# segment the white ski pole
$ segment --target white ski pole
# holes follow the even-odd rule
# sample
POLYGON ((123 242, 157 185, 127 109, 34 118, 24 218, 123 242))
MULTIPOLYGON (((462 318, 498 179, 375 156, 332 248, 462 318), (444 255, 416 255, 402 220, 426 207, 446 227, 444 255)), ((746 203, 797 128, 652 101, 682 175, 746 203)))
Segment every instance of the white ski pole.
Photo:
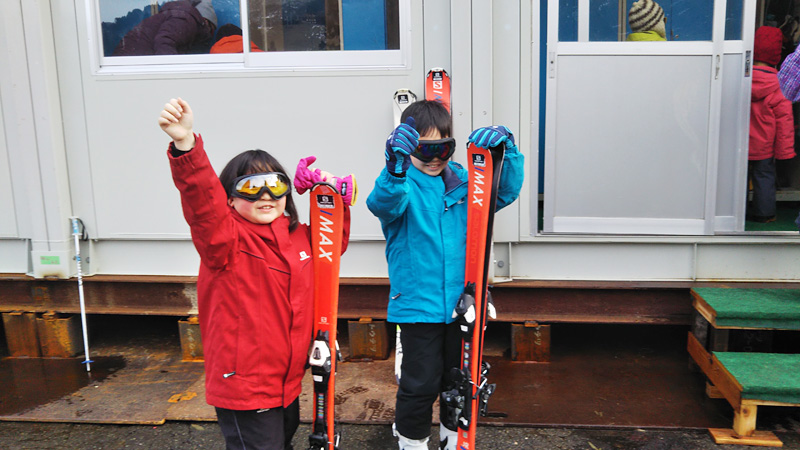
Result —
POLYGON ((79 229, 79 224, 80 220, 76 217, 71 217, 72 233, 75 245, 75 257, 76 261, 80 308, 85 358, 84 364, 86 364, 87 373, 91 370, 90 365, 93 361, 89 359, 90 354, 89 351, 86 312, 82 276, 80 253, 80 237, 82 233, 79 229))

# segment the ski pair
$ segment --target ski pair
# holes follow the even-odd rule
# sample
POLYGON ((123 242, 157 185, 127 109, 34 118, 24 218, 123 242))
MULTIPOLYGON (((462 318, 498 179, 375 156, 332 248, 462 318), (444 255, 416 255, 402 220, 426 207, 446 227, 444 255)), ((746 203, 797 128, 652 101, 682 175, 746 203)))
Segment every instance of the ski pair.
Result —
POLYGON ((310 212, 311 238, 315 281, 314 286, 314 325, 313 332, 314 340, 309 358, 314 386, 314 417, 312 431, 309 437, 309 450, 338 450, 340 433, 335 427, 334 414, 334 389, 337 363, 342 359, 338 350, 337 333, 340 258, 343 234, 344 206, 342 197, 333 185, 326 183, 316 183, 310 190, 310 212))
POLYGON ((475 450, 475 439, 478 416, 486 416, 489 397, 495 389, 495 384, 489 384, 487 378, 490 366, 482 357, 487 316, 495 316, 488 285, 494 216, 497 203, 497 193, 503 165, 504 145, 484 150, 471 142, 468 147, 468 170, 469 174, 465 279, 465 288, 453 314, 457 317, 462 334, 461 367, 451 369, 451 378, 455 385, 454 389, 442 394, 442 402, 450 412, 450 425, 457 424, 457 450, 475 450))
MULTIPOLYGON (((475 438, 478 415, 485 416, 488 408, 488 399, 495 389, 496 384, 489 384, 487 377, 491 366, 482 357, 484 334, 487 316, 495 316, 488 284, 494 215, 497 202, 497 194, 505 149, 503 145, 489 149, 482 149, 471 143, 468 147, 468 166, 469 180, 465 280, 465 289, 455 311, 462 333, 461 366, 451 370, 451 378, 455 385, 454 389, 442 394, 440 407, 447 407, 451 415, 450 426, 457 425, 458 431, 456 449, 461 450, 475 450, 475 438)), ((428 72, 425 84, 425 99, 441 102, 450 113, 451 90, 450 77, 444 69, 434 68, 428 72)), ((405 108, 416 100, 416 96, 408 89, 399 89, 394 96, 394 111, 395 127, 400 123, 400 117, 405 108)), ((398 326, 396 338, 395 374, 399 384, 402 349, 400 341, 400 330, 398 326)))
MULTIPOLYGON (((449 75, 445 69, 441 68, 433 68, 428 71, 425 80, 425 99, 441 102, 450 113, 451 110, 451 83, 449 75)), ((409 89, 403 88, 396 91, 393 98, 393 104, 394 126, 398 127, 403 112, 410 104, 415 102, 417 98, 415 94, 409 89)), ((400 326, 397 324, 395 338, 395 375, 398 385, 401 377, 402 347, 400 336, 400 326)))
MULTIPOLYGON (((425 99, 437 101, 441 102, 450 113, 451 110, 451 89, 450 78, 446 70, 442 68, 431 68, 427 74, 425 81, 425 99)), ((416 95, 409 89, 403 88, 396 91, 393 98, 393 110, 394 126, 397 127, 400 123, 400 119, 403 112, 409 105, 417 100, 416 95)))

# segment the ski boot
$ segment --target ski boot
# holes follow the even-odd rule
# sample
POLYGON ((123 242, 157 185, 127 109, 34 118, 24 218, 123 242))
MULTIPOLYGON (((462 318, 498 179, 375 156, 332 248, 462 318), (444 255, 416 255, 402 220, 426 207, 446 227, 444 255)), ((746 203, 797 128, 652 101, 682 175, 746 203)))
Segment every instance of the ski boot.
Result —
POLYGON ((440 424, 440 450, 456 450, 457 438, 457 431, 452 430, 448 428, 442 424, 440 424))
POLYGON ((428 450, 427 444, 429 440, 429 436, 423 439, 410 439, 404 436, 397 432, 395 424, 393 424, 392 429, 393 435, 398 438, 399 450, 428 450))

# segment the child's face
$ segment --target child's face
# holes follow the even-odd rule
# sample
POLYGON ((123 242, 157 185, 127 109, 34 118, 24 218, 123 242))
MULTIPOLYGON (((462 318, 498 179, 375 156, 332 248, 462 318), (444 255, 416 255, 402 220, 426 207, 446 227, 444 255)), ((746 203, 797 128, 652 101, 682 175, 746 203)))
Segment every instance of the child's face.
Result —
POLYGON ((259 200, 252 202, 242 198, 234 197, 229 198, 228 203, 243 217, 250 222, 257 224, 269 224, 276 219, 284 214, 287 196, 285 196, 275 201, 266 191, 259 200))
MULTIPOLYGON (((449 159, 444 161, 438 158, 435 158, 431 161, 426 163, 414 157, 411 157, 411 161, 415 168, 424 173, 431 176, 439 176, 446 166, 449 159)), ((419 141, 443 139, 448 136, 442 136, 438 130, 434 128, 424 135, 420 136, 419 141)))

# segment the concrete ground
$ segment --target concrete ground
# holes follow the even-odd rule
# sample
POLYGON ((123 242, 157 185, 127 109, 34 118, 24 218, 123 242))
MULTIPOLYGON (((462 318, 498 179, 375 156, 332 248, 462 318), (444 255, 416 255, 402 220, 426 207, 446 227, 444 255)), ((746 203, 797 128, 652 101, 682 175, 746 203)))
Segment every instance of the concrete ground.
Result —
MULTIPOLYGON (((217 424, 213 422, 169 422, 159 426, 70 424, 56 423, 0 422, 0 450, 49 450, 62 449, 81 450, 85 449, 118 450, 147 449, 159 450, 186 449, 223 449, 224 445, 217 424)), ((534 450, 568 449, 575 450, 712 450, 751 450, 757 447, 734 445, 716 445, 706 430, 675 430, 572 428, 480 427, 476 446, 481 450, 529 449, 534 450)), ((397 449, 389 425, 344 425, 340 449, 345 450, 397 449)), ((784 443, 783 449, 800 449, 800 434, 793 432, 777 432, 778 436, 784 443)), ((306 449, 309 426, 304 424, 298 430, 293 443, 296 450, 306 449)), ((430 442, 429 449, 438 449, 436 443, 430 442)))
MULTIPOLYGON (((94 320, 94 374, 98 379, 85 383, 85 371, 74 376, 55 360, 28 365, 36 370, 22 370, 23 364, 36 362, 0 358, 0 450, 95 449, 224 449, 220 430, 202 397, 202 364, 180 362, 174 318, 130 318, 94 320)), ((485 419, 493 424, 480 426, 476 448, 480 450, 507 449, 577 449, 742 450, 756 447, 714 444, 703 419, 730 427, 729 407, 721 400, 705 400, 701 392, 687 395, 684 387, 658 379, 675 376, 674 366, 688 370, 682 340, 671 351, 645 345, 641 338, 620 347, 605 346, 608 353, 590 347, 590 357, 575 357, 580 365, 563 373, 557 368, 567 363, 573 344, 586 341, 578 336, 572 344, 568 335, 557 338, 554 355, 562 358, 549 365, 522 367, 502 375, 502 364, 497 367, 498 382, 518 387, 518 402, 493 397, 493 407, 508 413, 505 417, 485 419), (623 392, 603 393, 609 377, 629 380, 626 393, 649 379, 661 387, 644 389, 651 396, 648 403, 623 392), (578 401, 566 390, 554 389, 563 377, 590 373, 585 379, 596 381, 577 390, 586 401, 578 401), (531 370, 540 371, 529 377, 541 383, 532 402, 524 395, 523 383, 513 377, 531 370), (518 426, 509 421, 527 410, 538 413, 540 418, 561 420, 518 426), (648 416, 669 416, 668 425, 646 425, 648 416), (600 357, 610 362, 597 368, 587 363, 600 357), (658 359, 672 351, 676 352, 673 364, 658 359), (694 401, 688 405, 670 399, 682 397, 694 401), (660 368, 658 372, 644 371, 649 366, 660 368), (618 368, 612 361, 628 361, 618 368), (585 418, 580 411, 592 413, 585 418)), ((390 425, 394 410, 390 408, 395 387, 390 361, 350 364, 352 375, 342 369, 342 415, 356 421, 343 424, 341 450, 397 449, 390 425), (383 393, 375 397, 388 406, 379 408, 369 395, 374 392, 383 393), (360 389, 344 389, 355 380, 361 380, 360 389)), ((771 409, 759 410, 759 429, 773 430, 783 442, 783 448, 800 450, 800 415, 796 409, 771 409)), ((306 449, 309 425, 302 424, 294 439, 294 449, 306 449)), ((434 428, 430 449, 438 449, 438 428, 434 428)), ((663 341, 671 334, 660 328, 656 337, 663 341)), ((504 343, 492 351, 498 356, 503 354, 504 343)), ((594 332, 592 341, 600 340, 600 334, 594 332)))

